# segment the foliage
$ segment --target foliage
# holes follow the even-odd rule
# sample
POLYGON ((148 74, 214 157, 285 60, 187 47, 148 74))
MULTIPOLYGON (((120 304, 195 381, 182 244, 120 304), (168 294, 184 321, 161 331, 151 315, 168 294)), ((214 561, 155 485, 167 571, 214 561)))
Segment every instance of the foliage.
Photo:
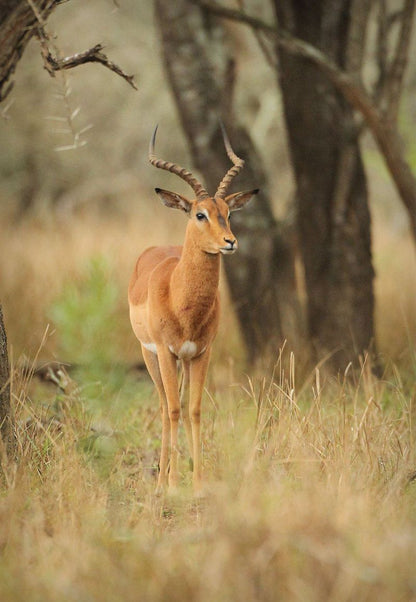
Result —
POLYGON ((117 314, 118 288, 107 261, 102 257, 91 258, 84 271, 78 279, 69 281, 63 286, 62 293, 56 298, 51 307, 50 314, 58 335, 58 354, 60 358, 75 364, 77 376, 85 385, 94 390, 97 397, 101 397, 102 389, 102 375, 106 374, 106 384, 116 390, 120 387, 126 369, 117 363, 120 353, 117 329, 117 314))
POLYGON ((78 280, 70 280, 65 284, 61 294, 54 302, 51 309, 51 317, 59 333, 59 351, 61 356, 71 361, 75 361, 80 364, 89 364, 93 363, 108 364, 117 354, 114 342, 114 337, 116 326, 114 315, 118 293, 115 281, 105 259, 98 257, 90 260, 84 272, 78 280))

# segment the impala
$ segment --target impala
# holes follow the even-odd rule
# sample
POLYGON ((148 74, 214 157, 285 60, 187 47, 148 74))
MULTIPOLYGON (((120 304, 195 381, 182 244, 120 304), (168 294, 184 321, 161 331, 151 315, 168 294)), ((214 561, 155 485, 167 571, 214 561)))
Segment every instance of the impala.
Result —
POLYGON ((185 212, 189 217, 183 246, 157 246, 146 249, 138 259, 130 281, 128 296, 132 328, 140 343, 145 364, 158 392, 162 419, 162 440, 157 491, 161 492, 168 485, 170 490, 176 488, 178 483, 178 424, 181 408, 193 467, 193 485, 196 495, 201 491, 200 417, 201 411, 201 399, 209 363, 212 344, 217 332, 220 306, 219 295, 220 255, 234 253, 237 248, 237 241, 230 228, 229 222, 230 212, 241 209, 259 190, 240 192, 226 195, 232 181, 242 168, 245 162, 234 154, 225 131, 222 127, 226 151, 233 164, 221 181, 214 196, 210 196, 193 174, 178 165, 156 158, 154 151, 157 128, 156 126, 149 147, 149 161, 155 167, 172 172, 185 181, 194 191, 195 199, 189 200, 180 194, 156 188, 156 192, 166 206, 185 212), (180 359, 183 366, 183 381, 181 394, 178 386, 177 363, 180 359), (169 458, 169 438, 170 442, 170 463, 169 458))

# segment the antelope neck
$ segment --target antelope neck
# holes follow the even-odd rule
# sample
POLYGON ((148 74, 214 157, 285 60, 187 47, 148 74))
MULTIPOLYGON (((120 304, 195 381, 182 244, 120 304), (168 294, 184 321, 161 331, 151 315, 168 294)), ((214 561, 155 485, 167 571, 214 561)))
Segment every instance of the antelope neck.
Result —
POLYGON ((189 309, 203 306, 208 307, 214 303, 218 290, 220 270, 220 254, 210 254, 205 252, 195 244, 190 236, 186 236, 182 252, 181 257, 172 275, 175 293, 175 304, 177 308, 187 308, 189 309))

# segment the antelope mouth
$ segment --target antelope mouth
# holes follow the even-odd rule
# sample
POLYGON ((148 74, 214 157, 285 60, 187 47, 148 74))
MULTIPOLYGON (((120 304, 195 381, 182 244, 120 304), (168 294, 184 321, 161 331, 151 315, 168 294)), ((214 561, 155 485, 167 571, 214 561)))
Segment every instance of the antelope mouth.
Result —
POLYGON ((220 248, 220 252, 223 254, 232 254, 236 251, 236 247, 232 246, 234 247, 228 246, 230 247, 224 247, 220 248))

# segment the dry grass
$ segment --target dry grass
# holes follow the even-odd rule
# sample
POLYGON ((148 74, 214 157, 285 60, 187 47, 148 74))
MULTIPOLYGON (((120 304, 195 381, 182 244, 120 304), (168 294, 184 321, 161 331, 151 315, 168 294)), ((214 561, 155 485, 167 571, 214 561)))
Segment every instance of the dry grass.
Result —
MULTIPOLYGON (((155 498, 152 468, 157 460, 159 424, 155 417, 154 399, 146 393, 116 415, 109 406, 106 415, 115 430, 91 431, 92 414, 83 390, 52 393, 55 405, 35 403, 26 395, 30 382, 14 383, 21 462, 15 471, 7 468, 0 508, 1 517, 0 600, 256 600, 413 600, 416 595, 415 567, 416 492, 409 478, 415 468, 412 397, 397 382, 376 382, 365 365, 355 384, 350 381, 321 383, 318 370, 302 391, 295 389, 293 357, 289 375, 278 362, 273 377, 247 382, 247 386, 219 390, 207 400, 204 418, 204 457, 208 496, 200 502, 192 499, 185 452, 182 457, 183 483, 178 498, 155 498), (94 444, 85 445, 93 436, 94 444)), ((144 383, 134 383, 136 396, 148 386, 144 383)))
MULTIPOLYGON (((416 270, 414 249, 403 228, 389 219, 377 219, 375 231, 377 345, 387 365, 384 379, 376 382, 367 363, 360 373, 343 380, 325 380, 317 369, 304 379, 294 374, 302 362, 285 350, 274 371, 244 377, 239 337, 232 311, 225 301, 203 412, 203 455, 208 494, 204 500, 193 500, 184 437, 181 441, 181 490, 176 498, 159 498, 154 495, 161 426, 151 383, 97 364, 76 375, 76 383, 62 375, 55 384, 41 385, 30 374, 23 378, 13 369, 12 394, 18 428, 19 465, 2 464, 0 488, 0 602, 111 601, 197 601, 402 602, 416 600, 416 505, 415 410, 416 270)), ((95 30, 79 9, 72 18, 67 9, 51 23, 64 53, 74 52, 73 38, 65 43, 64 32, 76 31, 79 48, 87 48, 96 42, 94 30, 107 32, 112 57, 128 71, 140 73, 140 97, 126 96, 124 83, 95 68, 73 77, 72 110, 81 105, 78 128, 94 124, 87 149, 67 158, 51 149, 69 141, 56 136, 50 117, 62 117, 67 111, 53 96, 65 92, 65 82, 50 81, 31 52, 20 65, 11 122, 0 124, 5 144, 3 206, 31 189, 33 177, 43 184, 37 193, 39 206, 76 207, 78 215, 65 215, 59 223, 47 215, 12 225, 5 215, 0 222, 1 301, 4 308, 14 367, 25 354, 35 363, 44 359, 77 360, 63 355, 62 324, 51 323, 57 301, 66 321, 82 340, 85 327, 64 303, 68 285, 87 290, 86 270, 95 257, 105 258, 109 283, 115 283, 117 295, 109 317, 118 327, 103 340, 115 362, 136 360, 138 349, 127 320, 126 285, 137 254, 148 245, 182 240, 183 218, 167 212, 140 184, 163 185, 163 173, 155 183, 153 172, 140 167, 149 135, 148 114, 156 115, 165 133, 158 142, 160 154, 189 165, 156 53, 150 6, 132 1, 121 8, 122 27, 114 27, 114 3, 91 3, 95 30), (26 157, 33 156, 33 148, 38 149, 32 169, 24 169, 26 157), (98 104, 96 94, 85 96, 85 90, 106 89, 98 104), (117 198, 118 208, 139 206, 128 214, 113 210, 117 198), (100 216, 86 208, 98 200, 100 216), (123 40, 112 39, 115 30, 122 32, 123 40), (27 111, 29 98, 38 111, 27 111), (34 72, 45 76, 37 83, 34 72)), ((261 88, 264 112, 258 144, 274 167, 282 162, 281 137, 268 135, 271 126, 268 99, 270 72, 260 73, 247 72, 252 90, 261 88)), ((378 164, 372 166, 372 204, 388 202, 394 193, 380 176, 378 164)), ((286 174, 278 170, 279 207, 289 194, 286 174)))
MULTIPOLYGON (((272 372, 249 377, 242 374, 235 322, 226 303, 204 405, 203 424, 203 453, 208 495, 203 501, 193 500, 185 444, 181 439, 182 488, 176 498, 156 498, 154 491, 160 440, 160 425, 156 399, 149 382, 130 375, 86 370, 74 381, 62 379, 56 384, 40 385, 30 374, 23 379, 15 372, 12 389, 17 421, 20 462, 17 468, 5 465, 0 502, 0 597, 1 601, 110 600, 177 600, 220 601, 241 600, 374 601, 416 600, 416 485, 410 478, 416 471, 414 385, 415 279, 411 277, 411 243, 378 228, 376 246, 379 347, 391 365, 382 381, 375 381, 366 363, 359 374, 338 380, 326 380, 316 369, 304 380, 296 376, 296 360, 286 349, 272 372)), ((138 347, 128 328, 125 287, 138 250, 151 243, 182 236, 183 220, 173 215, 167 225, 165 209, 152 205, 153 221, 143 208, 127 220, 123 215, 109 219, 85 214, 62 223, 22 223, 12 232, 5 229, 0 237, 1 273, 6 316, 13 357, 28 353, 34 361, 60 353, 60 330, 52 326, 38 357, 33 357, 51 316, 51 308, 68 283, 85 285, 85 268, 94 256, 107 257, 109 283, 115 281, 118 292, 113 314, 119 328, 111 350, 116 362, 135 359, 138 347)), ((82 334, 83 325, 72 325, 82 334)))
MULTIPOLYGON (((108 267, 109 282, 117 287, 117 305, 115 311, 119 332, 119 343, 114 351, 114 361, 136 361, 138 352, 138 345, 131 331, 128 319, 127 296, 127 285, 135 262, 140 252, 148 246, 155 244, 181 244, 186 223, 184 217, 172 211, 168 215, 166 210, 158 201, 153 191, 137 191, 137 200, 138 210, 128 214, 122 211, 99 216, 94 210, 85 209, 75 215, 66 215, 59 222, 49 216, 40 216, 11 226, 7 217, 0 222, 0 268, 2 288, 2 300, 11 345, 14 357, 18 358, 23 354, 31 357, 38 349, 47 329, 49 333, 41 348, 41 358, 49 359, 56 354, 59 336, 51 323, 51 306, 62 293, 66 284, 81 282, 93 259, 103 259, 108 267)), ((236 329, 235 319, 226 301, 227 293, 223 282, 223 297, 225 304, 223 314, 222 333, 216 354, 222 356, 223 336, 227 339, 225 352, 228 356, 230 348, 238 346, 238 334, 230 336, 236 329)), ((76 361, 76 358, 61 357, 58 359, 76 361)), ((241 359, 242 353, 237 352, 237 357, 241 359)))

